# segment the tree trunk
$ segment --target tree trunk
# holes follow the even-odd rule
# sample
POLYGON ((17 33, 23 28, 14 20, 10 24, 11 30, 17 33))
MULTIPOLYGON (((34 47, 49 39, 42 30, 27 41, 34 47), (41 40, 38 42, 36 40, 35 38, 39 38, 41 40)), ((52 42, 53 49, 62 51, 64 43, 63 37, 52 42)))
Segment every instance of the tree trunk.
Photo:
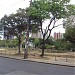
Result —
POLYGON ((20 45, 19 44, 19 49, 18 53, 20 56, 21 52, 20 49, 20 45))
POLYGON ((29 37, 29 29, 27 32, 25 43, 25 47, 24 54, 24 59, 27 59, 28 57, 28 49, 29 37))
POLYGON ((44 55, 44 48, 42 48, 42 52, 40 56, 43 57, 44 55))
POLYGON ((22 52, 22 43, 21 41, 20 48, 20 52, 22 52))
POLYGON ((26 38, 25 45, 24 55, 24 59, 28 58, 28 38, 26 38))
POLYGON ((18 47, 19 49, 18 53, 20 56, 21 52, 21 39, 19 37, 19 43, 18 47))
POLYGON ((27 31, 26 35, 25 46, 24 55, 24 59, 27 59, 28 57, 28 49, 29 37, 29 28, 30 22, 29 17, 28 15, 27 27, 27 31))
POLYGON ((24 59, 28 58, 28 42, 26 40, 25 45, 24 55, 24 59))
POLYGON ((44 55, 45 43, 44 37, 43 39, 42 50, 42 52, 40 56, 43 57, 44 55))

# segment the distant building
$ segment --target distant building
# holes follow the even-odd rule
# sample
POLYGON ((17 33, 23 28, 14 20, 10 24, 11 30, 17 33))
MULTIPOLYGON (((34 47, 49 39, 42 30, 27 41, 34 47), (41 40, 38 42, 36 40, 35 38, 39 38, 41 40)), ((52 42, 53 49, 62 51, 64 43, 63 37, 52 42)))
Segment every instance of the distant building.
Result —
POLYGON ((58 33, 54 32, 54 38, 55 40, 62 39, 63 39, 63 33, 58 32, 60 33, 58 33))
MULTIPOLYGON (((42 32, 40 31, 39 31, 35 33, 31 33, 31 38, 43 38, 42 32)), ((48 34, 46 34, 45 38, 47 38, 48 34)), ((43 29, 43 33, 44 32, 47 30, 43 29)))
POLYGON ((0 26, 0 40, 3 40, 4 38, 4 30, 2 26, 0 26))
POLYGON ((7 31, 4 27, 0 26, 0 40, 10 39, 14 39, 14 36, 9 34, 10 35, 7 35, 7 31))
POLYGON ((35 33, 31 33, 31 38, 42 38, 42 33, 39 31, 35 33))

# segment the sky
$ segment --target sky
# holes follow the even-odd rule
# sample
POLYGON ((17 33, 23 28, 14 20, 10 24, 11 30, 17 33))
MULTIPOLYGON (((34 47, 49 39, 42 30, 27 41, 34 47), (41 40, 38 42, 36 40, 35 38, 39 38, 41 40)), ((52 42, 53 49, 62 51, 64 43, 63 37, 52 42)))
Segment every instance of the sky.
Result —
MULTIPOLYGON (((20 8, 25 8, 29 6, 29 1, 31 0, 0 0, 0 18, 2 18, 6 13, 8 15, 16 12, 16 10, 18 10, 20 8)), ((52 31, 52 35, 54 32, 59 32, 64 33, 65 31, 61 25, 60 27, 56 28, 52 31)), ((44 25, 48 25, 49 21, 48 20, 44 22, 44 25)), ((75 4, 75 0, 71 0, 70 4, 71 2, 71 4, 75 4)), ((61 21, 58 22, 61 23, 61 21)), ((45 27, 46 26, 42 27, 45 28, 45 27)))

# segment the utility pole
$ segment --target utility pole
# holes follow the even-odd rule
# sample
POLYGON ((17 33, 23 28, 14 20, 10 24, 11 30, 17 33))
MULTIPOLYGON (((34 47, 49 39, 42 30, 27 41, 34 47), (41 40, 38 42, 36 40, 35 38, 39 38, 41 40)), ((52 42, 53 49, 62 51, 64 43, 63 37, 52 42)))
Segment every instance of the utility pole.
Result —
MULTIPOLYGON (((27 29, 26 33, 25 46, 24 55, 24 59, 27 59, 28 57, 28 49, 29 37, 29 26, 30 24, 29 15, 27 15, 27 29)), ((30 0, 30 7, 32 3, 32 0, 30 0)))

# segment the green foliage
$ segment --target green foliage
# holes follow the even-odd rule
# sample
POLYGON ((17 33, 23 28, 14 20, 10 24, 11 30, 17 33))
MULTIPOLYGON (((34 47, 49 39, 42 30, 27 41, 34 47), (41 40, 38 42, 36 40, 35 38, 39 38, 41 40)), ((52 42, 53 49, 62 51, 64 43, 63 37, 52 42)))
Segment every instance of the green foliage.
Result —
POLYGON ((49 17, 49 11, 48 13, 49 9, 49 5, 48 2, 50 1, 44 0, 34 0, 32 3, 32 5, 26 9, 28 15, 31 16, 35 16, 43 19, 49 17))
POLYGON ((46 49, 54 49, 54 46, 47 44, 46 45, 46 49))
POLYGON ((6 40, 5 42, 5 46, 10 48, 15 47, 19 46, 18 45, 18 40, 16 39, 12 39, 14 40, 6 40))
POLYGON ((55 49, 57 49, 58 50, 61 44, 61 41, 56 40, 54 43, 55 49))
MULTIPOLYGON (((43 43, 43 39, 34 38, 36 39, 30 38, 31 41, 29 42, 31 42, 36 46, 34 47, 42 48, 43 43)), ((55 42, 51 40, 53 39, 48 39, 45 44, 45 48, 44 46, 45 50, 47 48, 51 48, 54 43, 55 42)))
POLYGON ((75 26, 74 19, 71 17, 74 17, 75 15, 73 16, 72 16, 65 21, 64 25, 65 29, 65 33, 64 36, 67 41, 71 41, 70 42, 75 44, 75 26))
POLYGON ((65 33, 64 36, 66 40, 71 42, 74 43, 75 43, 75 27, 73 28, 67 28, 65 33))
POLYGON ((61 39, 63 40, 56 40, 54 44, 55 48, 55 49, 61 51, 61 50, 65 51, 63 50, 71 51, 72 48, 74 50, 75 47, 74 44, 70 43, 71 42, 64 40, 66 39, 61 39))
POLYGON ((65 45, 65 49, 69 51, 71 50, 72 46, 73 45, 69 42, 68 41, 65 45))
POLYGON ((24 19, 25 17, 25 15, 21 13, 15 13, 17 14, 12 14, 8 16, 5 15, 1 20, 1 24, 5 27, 3 28, 7 28, 5 29, 9 32, 8 36, 10 34, 15 36, 18 37, 20 35, 22 35, 22 33, 26 28, 27 25, 24 19), (19 34, 19 35, 18 36, 18 34, 19 34))
POLYGON ((0 40, 0 47, 5 47, 5 40, 0 40))
POLYGON ((54 43, 53 39, 51 38, 52 39, 48 39, 46 42, 46 44, 53 45, 54 43))
POLYGON ((31 6, 26 9, 27 13, 27 15, 32 16, 40 17, 42 20, 47 19, 49 19, 52 14, 54 16, 58 19, 60 19, 68 16, 72 14, 74 14, 75 6, 70 4, 69 5, 70 0, 36 0, 32 1, 32 2, 31 6))
POLYGON ((17 47, 18 45, 18 40, 17 39, 14 39, 10 40, 0 40, 0 47, 10 47, 8 48, 12 47, 10 48, 14 47, 17 47))
POLYGON ((37 46, 38 48, 39 43, 39 39, 35 38, 34 43, 36 48, 37 46))

